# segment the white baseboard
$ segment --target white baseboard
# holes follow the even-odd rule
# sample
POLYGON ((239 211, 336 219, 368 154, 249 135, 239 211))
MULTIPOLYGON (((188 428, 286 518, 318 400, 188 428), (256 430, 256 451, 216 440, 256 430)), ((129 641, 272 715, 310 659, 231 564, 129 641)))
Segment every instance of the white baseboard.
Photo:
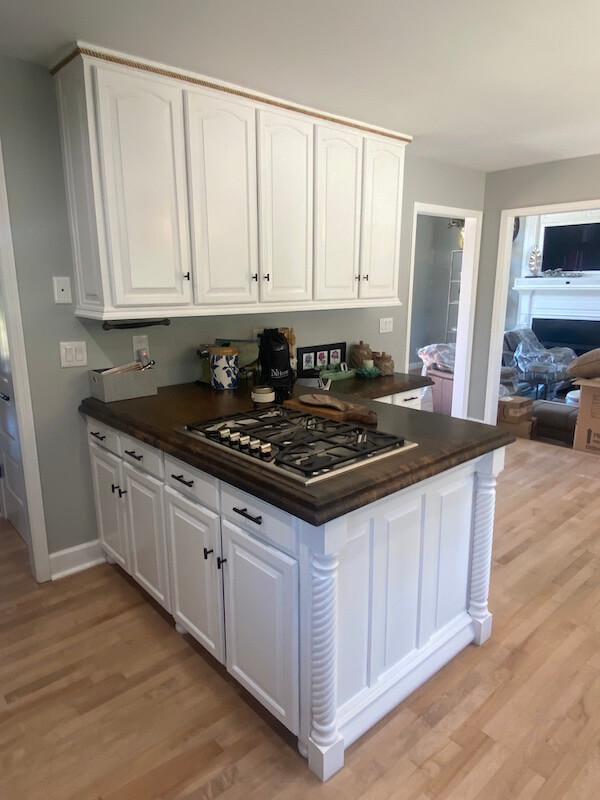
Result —
POLYGON ((100 547, 98 539, 49 554, 51 576, 52 580, 56 580, 97 565, 106 561, 103 551, 100 547))

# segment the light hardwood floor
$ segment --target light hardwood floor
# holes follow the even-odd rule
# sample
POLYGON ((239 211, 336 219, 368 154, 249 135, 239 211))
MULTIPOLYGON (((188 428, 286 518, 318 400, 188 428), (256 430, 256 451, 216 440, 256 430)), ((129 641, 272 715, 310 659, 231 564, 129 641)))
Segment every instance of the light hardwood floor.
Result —
POLYGON ((116 568, 103 565, 52 584, 36 585, 30 576, 24 546, 9 526, 0 527, 0 799, 11 800, 301 800, 305 798, 348 800, 544 800, 563 798, 586 800, 600 797, 600 459, 539 443, 519 441, 508 449, 506 469, 499 484, 491 602, 494 618, 493 638, 481 648, 471 646, 348 750, 345 769, 321 786, 298 753, 245 701, 235 685, 216 672, 116 568))

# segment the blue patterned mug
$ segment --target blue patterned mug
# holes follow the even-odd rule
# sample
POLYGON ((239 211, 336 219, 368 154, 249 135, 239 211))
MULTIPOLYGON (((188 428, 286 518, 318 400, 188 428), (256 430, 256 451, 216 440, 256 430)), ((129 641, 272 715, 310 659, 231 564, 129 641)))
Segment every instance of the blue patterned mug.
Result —
POLYGON ((237 388, 239 383, 239 372, 238 353, 237 349, 230 347, 219 347, 210 347, 211 378, 211 384, 214 389, 224 390, 237 388))

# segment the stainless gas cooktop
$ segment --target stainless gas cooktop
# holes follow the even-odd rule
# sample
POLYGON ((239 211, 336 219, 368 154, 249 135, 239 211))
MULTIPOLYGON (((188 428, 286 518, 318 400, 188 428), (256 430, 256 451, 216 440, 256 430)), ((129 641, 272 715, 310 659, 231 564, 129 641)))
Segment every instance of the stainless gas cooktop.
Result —
POLYGON ((188 435, 200 438, 218 448, 227 448, 241 458, 257 461, 267 468, 289 476, 306 485, 417 446, 401 437, 347 422, 343 422, 278 406, 270 406, 245 414, 240 414, 189 424, 184 429, 188 435))

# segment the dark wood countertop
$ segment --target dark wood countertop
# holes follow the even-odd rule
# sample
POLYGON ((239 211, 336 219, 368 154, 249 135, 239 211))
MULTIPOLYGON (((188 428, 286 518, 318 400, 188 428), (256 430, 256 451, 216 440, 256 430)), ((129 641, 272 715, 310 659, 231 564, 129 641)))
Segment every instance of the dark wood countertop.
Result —
MULTIPOLYGON (((418 443, 417 447, 308 486, 238 458, 228 450, 214 448, 177 430, 187 423, 250 410, 254 407, 247 386, 234 391, 215 391, 209 385, 183 384, 159 389, 158 395, 105 404, 93 398, 83 400, 79 411, 166 452, 314 525, 319 525, 469 460, 511 443, 515 439, 500 428, 366 400, 364 404, 378 413, 378 429, 399 435, 418 443)), ((296 386, 295 396, 306 392, 306 387, 296 386)), ((335 395, 356 401, 356 395, 341 395, 336 390, 335 395)))
POLYGON ((421 388, 434 384, 433 380, 426 376, 400 373, 395 373, 389 376, 382 376, 372 379, 363 379, 359 377, 355 377, 342 380, 333 381, 331 385, 331 391, 340 394, 349 394, 366 399, 374 399, 421 388))

